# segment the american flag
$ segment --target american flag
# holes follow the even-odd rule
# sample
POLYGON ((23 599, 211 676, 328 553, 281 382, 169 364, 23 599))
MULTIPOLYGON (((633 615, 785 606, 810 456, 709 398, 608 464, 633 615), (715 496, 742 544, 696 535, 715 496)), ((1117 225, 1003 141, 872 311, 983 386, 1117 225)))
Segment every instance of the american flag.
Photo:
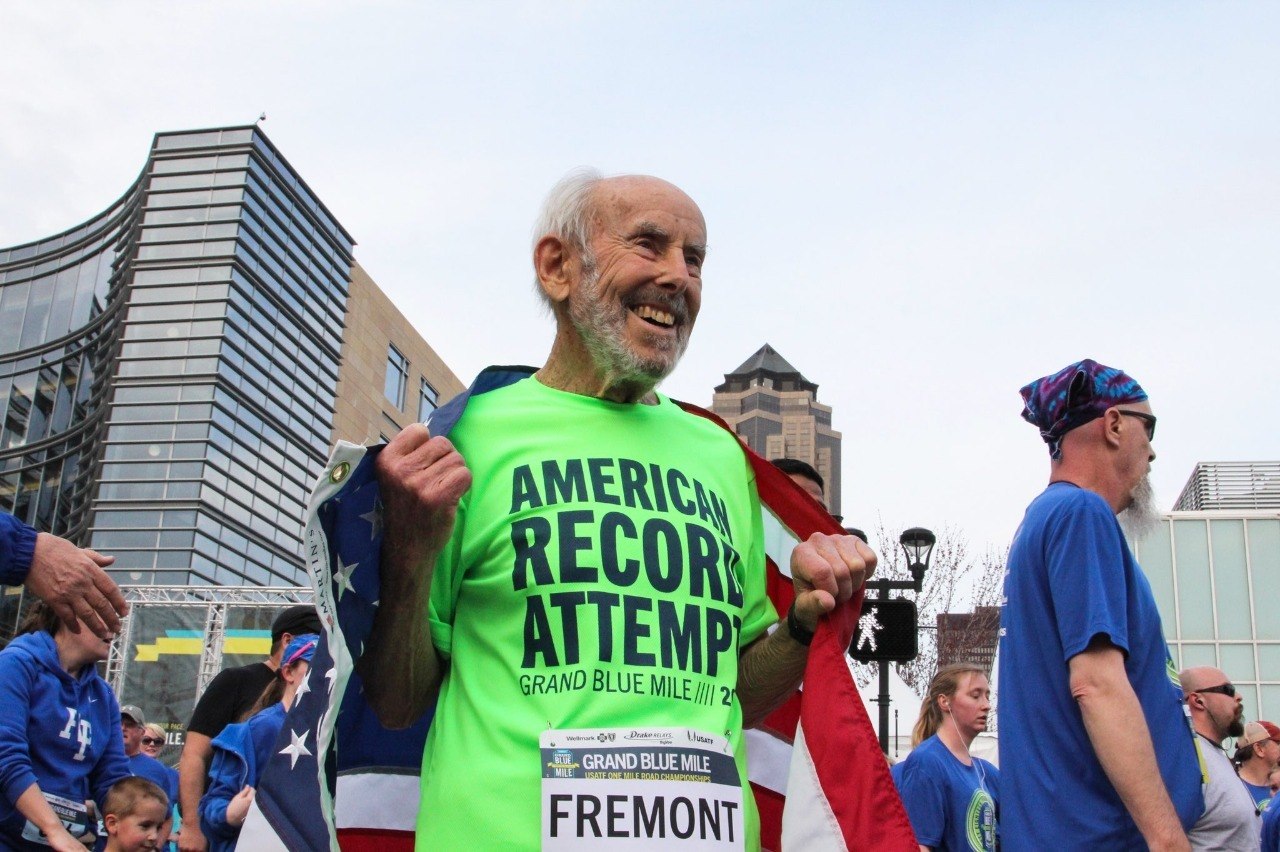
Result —
MULTIPOLYGON (((339 442, 313 494, 306 526, 305 551, 319 611, 326 628, 307 679, 288 715, 241 834, 240 849, 300 852, 407 852, 413 848, 422 754, 431 713, 404 732, 383 729, 364 700, 354 662, 361 654, 379 602, 380 509, 373 461, 381 446, 367 448, 339 442)), ((821 623, 811 646, 804 688, 748 735, 749 773, 761 815, 762 843, 766 849, 827 850, 914 850, 918 847, 844 656, 861 606, 862 593, 821 623)), ((793 586, 785 571, 792 548, 814 531, 841 533, 837 523, 775 467, 744 447, 754 470, 765 515, 768 591, 777 611, 790 607, 793 586)), ((433 435, 448 435, 470 398, 532 375, 532 367, 490 367, 464 393, 436 411, 427 423, 433 435)), ((686 410, 730 428, 709 412, 681 403, 686 410)))

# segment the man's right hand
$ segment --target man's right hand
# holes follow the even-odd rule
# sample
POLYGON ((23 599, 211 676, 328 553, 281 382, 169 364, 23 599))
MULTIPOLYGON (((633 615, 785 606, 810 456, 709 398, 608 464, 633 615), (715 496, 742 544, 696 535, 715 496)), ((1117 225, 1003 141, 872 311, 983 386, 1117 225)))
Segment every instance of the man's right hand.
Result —
POLYGON ((86 548, 79 548, 67 540, 47 533, 39 533, 37 538, 25 586, 33 594, 46 602, 72 633, 79 633, 81 622, 100 638, 110 640, 120 629, 120 618, 127 614, 128 606, 116 584, 103 569, 114 561, 114 557, 103 555, 86 548))
POLYGON ((403 429, 378 455, 375 464, 383 507, 381 559, 381 600, 358 669, 364 683, 366 699, 384 726, 398 730, 413 724, 436 697, 443 675, 442 665, 428 631, 421 629, 427 614, 436 559, 447 544, 455 522, 459 502, 473 480, 461 456, 445 437, 432 437, 425 426, 418 424, 403 429))
POLYGON ((387 569, 413 570, 420 559, 429 558, 440 552, 451 533, 459 501, 471 485, 471 475, 462 457, 447 438, 431 436, 425 424, 414 424, 401 431, 377 456, 375 465, 383 506, 383 579, 405 579, 387 577, 387 569))
POLYGON ((179 852, 206 852, 208 844, 199 827, 199 814, 194 814, 188 819, 184 818, 178 837, 178 844, 179 852))

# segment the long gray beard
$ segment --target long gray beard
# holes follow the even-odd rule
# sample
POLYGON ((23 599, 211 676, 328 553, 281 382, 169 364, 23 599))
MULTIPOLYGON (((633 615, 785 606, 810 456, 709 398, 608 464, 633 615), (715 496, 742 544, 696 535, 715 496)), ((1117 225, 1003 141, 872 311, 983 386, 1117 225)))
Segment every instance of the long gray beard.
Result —
POLYGON ((1160 513, 1157 507, 1155 495, 1148 474, 1144 476, 1131 492, 1132 503, 1118 515, 1118 520, 1130 541, 1137 541, 1153 530, 1160 522, 1160 513))

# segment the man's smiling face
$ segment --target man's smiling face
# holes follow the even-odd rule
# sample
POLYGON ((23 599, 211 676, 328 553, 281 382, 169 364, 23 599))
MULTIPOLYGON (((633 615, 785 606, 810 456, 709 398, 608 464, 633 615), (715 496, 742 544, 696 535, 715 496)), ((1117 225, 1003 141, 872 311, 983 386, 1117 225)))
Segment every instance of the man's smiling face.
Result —
POLYGON ((671 373, 685 350, 700 307, 702 262, 705 255, 706 231, 701 213, 692 200, 675 186, 654 178, 630 177, 608 180, 596 188, 591 240, 580 279, 569 295, 569 318, 600 374, 653 385, 671 373))

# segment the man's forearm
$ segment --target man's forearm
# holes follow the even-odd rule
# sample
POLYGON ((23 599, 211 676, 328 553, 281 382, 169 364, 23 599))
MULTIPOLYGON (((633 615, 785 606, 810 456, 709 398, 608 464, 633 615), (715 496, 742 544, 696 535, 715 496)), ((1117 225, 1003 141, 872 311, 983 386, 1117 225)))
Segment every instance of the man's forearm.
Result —
POLYGON ((742 709, 744 727, 753 727, 784 702, 802 682, 809 648, 793 640, 784 619, 772 633, 755 641, 743 651, 738 663, 737 694, 742 709))
POLYGON ((1177 813, 1159 772, 1151 737, 1142 708, 1125 674, 1119 650, 1112 650, 1119 665, 1082 672, 1077 663, 1079 657, 1072 659, 1072 689, 1082 713, 1085 728, 1101 766, 1151 849, 1185 849, 1189 848, 1177 813))
POLYGON ((441 661, 431 640, 428 615, 431 582, 434 571, 435 556, 419 557, 406 550, 390 549, 384 546, 382 559, 409 560, 418 564, 406 571, 403 564, 383 566, 381 600, 364 653, 358 663, 358 670, 363 681, 366 698, 384 726, 394 729, 406 728, 413 724, 436 698, 443 674, 441 661), (385 583, 388 577, 404 578, 395 583, 385 583))
POLYGON ((198 810, 200 800, 204 793, 207 774, 212 755, 212 741, 208 736, 196 732, 188 731, 185 737, 183 749, 179 761, 179 792, 180 810, 184 825, 191 821, 198 826, 198 810))

